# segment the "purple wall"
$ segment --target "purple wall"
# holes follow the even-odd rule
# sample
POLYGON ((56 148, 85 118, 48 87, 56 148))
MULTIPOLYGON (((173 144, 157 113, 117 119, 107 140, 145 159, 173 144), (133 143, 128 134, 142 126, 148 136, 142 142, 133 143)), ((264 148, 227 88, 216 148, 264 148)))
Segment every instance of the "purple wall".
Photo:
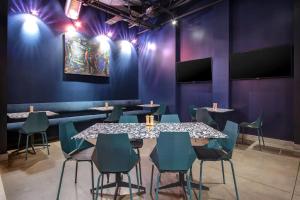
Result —
MULTIPOLYGON (((156 53, 153 58, 140 51, 139 73, 140 97, 147 102, 152 98, 169 103, 173 105, 175 95, 178 111, 183 120, 188 120, 187 107, 192 104, 203 106, 211 105, 212 101, 217 101, 224 107, 230 106, 237 110, 236 115, 237 121, 254 121, 260 112, 264 112, 264 136, 289 140, 293 139, 292 127, 293 93, 292 88, 294 79, 236 80, 229 82, 229 61, 230 53, 242 52, 260 48, 275 46, 283 44, 292 44, 293 0, 275 0, 271 2, 267 0, 233 0, 229 6, 229 1, 225 1, 213 7, 206 9, 180 20, 180 57, 182 61, 209 57, 213 57, 213 81, 195 84, 175 84, 174 72, 175 68, 175 58, 174 51, 167 61, 161 53, 156 53)), ((172 29, 168 26, 150 35, 157 37, 157 42, 163 42, 162 48, 175 48, 175 35, 172 29)))
POLYGON ((175 111, 175 89, 176 85, 175 74, 175 28, 171 25, 166 25, 159 30, 148 32, 142 35, 138 40, 144 43, 140 45, 139 56, 139 93, 140 99, 144 102, 148 102, 151 100, 158 102, 162 104, 167 104, 170 111, 175 111), (149 48, 149 45, 151 43, 156 46, 156 49, 151 48, 151 44, 149 48))
MULTIPOLYGON (((293 86, 293 79, 285 78, 281 79, 249 80, 235 80, 231 82, 231 97, 232 107, 236 109, 239 121, 254 121, 260 112, 264 112, 264 126, 263 130, 265 136, 283 139, 292 140, 293 136, 292 130, 293 126, 292 122, 293 120, 292 112, 293 108, 293 93, 291 89, 293 86)), ((249 51, 255 49, 280 45, 285 44, 292 44, 292 38, 293 0, 275 0, 271 3, 267 0, 258 1, 248 0, 234 0, 232 6, 232 49, 234 53, 249 51)))

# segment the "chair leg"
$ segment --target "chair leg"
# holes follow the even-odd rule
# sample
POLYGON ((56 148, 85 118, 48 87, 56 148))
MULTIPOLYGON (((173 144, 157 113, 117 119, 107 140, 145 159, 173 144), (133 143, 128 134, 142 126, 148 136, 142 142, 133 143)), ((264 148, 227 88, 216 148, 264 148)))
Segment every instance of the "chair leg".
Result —
POLYGON ((49 149, 47 136, 46 132, 42 133, 44 134, 44 139, 45 137, 46 145, 48 154, 49 156, 49 149))
POLYGON ((235 189, 236 195, 237 200, 239 200, 239 196, 237 186, 237 182, 236 181, 234 168, 233 164, 231 160, 227 160, 229 161, 231 165, 232 173, 233 176, 235 189))
POLYGON ((75 174, 75 184, 77 184, 77 179, 78 165, 78 161, 76 159, 76 163, 75 174))
POLYGON ((263 133, 261 128, 259 129, 262 140, 264 148, 265 146, 265 145, 263 133))
POLYGON ((93 163, 94 162, 90 161, 91 167, 91 177, 92 185, 92 189, 94 189, 94 176, 93 163))
POLYGON ((139 168, 139 172, 140 174, 139 173, 140 177, 140 183, 142 186, 142 176, 141 163, 141 158, 139 149, 137 149, 138 154, 140 159, 138 164, 139 168))
POLYGON ((136 174, 138 178, 137 178, 138 192, 139 194, 140 192, 140 181, 141 171, 137 170, 137 174, 136 174))
POLYGON ((97 186, 95 196, 93 195, 94 198, 93 199, 97 200, 99 195, 99 188, 100 180, 102 175, 100 172, 100 175, 98 177, 97 186))
POLYGON ((192 181, 193 179, 193 173, 192 169, 193 171, 193 166, 191 166, 190 171, 190 177, 192 181))
POLYGON ((200 170, 199 185, 199 191, 198 200, 201 200, 202 198, 202 177, 203 163, 205 161, 201 160, 200 166, 200 170))
POLYGON ((28 147, 29 135, 26 135, 26 158, 25 158, 27 161, 28 153, 28 147))
POLYGON ((224 167, 224 163, 222 159, 221 162, 222 170, 223 180, 223 184, 225 184, 225 178, 224 167))
POLYGON ((56 200, 59 200, 59 197, 61 189, 62 181, 64 173, 65 165, 68 160, 65 160, 63 163, 63 165, 60 178, 58 191, 57 195, 56 200))
MULTIPOLYGON (((127 173, 129 186, 130 198, 130 200, 133 200, 132 190, 131 183, 131 179, 129 173, 127 173)), ((139 185, 139 184, 138 183, 138 185, 139 185)))
POLYGON ((42 132, 41 134, 43 147, 45 149, 46 148, 44 134, 42 132))
POLYGON ((151 177, 150 190, 150 194, 152 194, 153 180, 154 167, 152 164, 151 177))
POLYGON ((29 137, 31 137, 30 140, 31 138, 30 143, 31 147, 34 154, 36 154, 34 147, 34 134, 29 137))
POLYGON ((258 128, 257 130, 257 135, 258 137, 260 150, 262 150, 261 146, 260 135, 258 128))
POLYGON ((154 199, 158 200, 158 196, 160 184, 160 178, 161 176, 160 171, 157 177, 156 191, 156 198, 154 199))
POLYGON ((187 184, 188 192, 189 200, 192 200, 191 183, 191 181, 189 176, 187 172, 186 176, 187 184))
POLYGON ((19 133, 18 144, 17 154, 18 152, 19 154, 21 140, 22 135, 23 134, 19 133))
POLYGON ((100 196, 103 197, 103 188, 104 180, 104 176, 102 176, 101 181, 101 189, 100 196))

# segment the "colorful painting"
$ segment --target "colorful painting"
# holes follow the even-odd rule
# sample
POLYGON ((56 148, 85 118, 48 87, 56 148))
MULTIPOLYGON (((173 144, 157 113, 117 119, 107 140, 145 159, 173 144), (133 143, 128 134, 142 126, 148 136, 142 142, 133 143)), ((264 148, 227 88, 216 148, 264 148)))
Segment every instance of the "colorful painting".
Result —
POLYGON ((65 61, 64 72, 67 74, 72 74, 87 75, 98 76, 109 77, 110 50, 110 49, 106 47, 104 49, 103 45, 109 45, 105 44, 99 42, 95 40, 90 40, 82 36, 70 36, 66 34, 64 38, 65 38, 65 61))

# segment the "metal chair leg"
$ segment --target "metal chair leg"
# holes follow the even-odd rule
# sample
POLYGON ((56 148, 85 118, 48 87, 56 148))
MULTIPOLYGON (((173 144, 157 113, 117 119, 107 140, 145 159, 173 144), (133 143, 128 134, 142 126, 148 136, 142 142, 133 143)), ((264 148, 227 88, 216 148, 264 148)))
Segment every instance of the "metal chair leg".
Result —
POLYGON ((30 145, 34 154, 36 154, 36 152, 34 148, 34 135, 33 133, 30 137, 31 141, 30 139, 30 145))
POLYGON ((193 166, 191 166, 190 171, 190 177, 192 181, 193 179, 193 174, 192 169, 193 171, 193 166))
POLYGON ((265 148, 265 145, 263 133, 261 128, 259 129, 260 133, 260 134, 262 138, 263 145, 265 148))
POLYGON ((157 181, 156 190, 156 198, 154 199, 158 200, 158 196, 160 184, 160 178, 161 176, 160 171, 157 177, 157 181))
POLYGON ((200 166, 200 170, 199 185, 199 191, 198 200, 202 200, 202 177, 203 163, 205 161, 201 160, 200 166))
POLYGON ((237 187, 237 182, 236 181, 234 168, 233 164, 231 160, 227 160, 229 161, 231 165, 232 173, 234 181, 234 183, 236 195, 237 200, 239 200, 239 195, 237 187))
POLYGON ((103 188, 104 180, 104 176, 102 176, 101 181, 101 187, 100 196, 103 197, 103 188))
POLYGON ((189 200, 193 200, 192 199, 191 184, 189 175, 187 174, 189 173, 186 173, 186 177, 187 183, 188 192, 189 200))
POLYGON ((65 160, 63 163, 63 164, 62 170, 60 178, 58 191, 57 195, 56 200, 59 200, 59 197, 61 189, 62 181, 64 173, 65 165, 68 160, 65 160))
POLYGON ((258 137, 260 150, 262 150, 261 146, 260 135, 258 128, 257 130, 257 135, 258 137))
POLYGON ((29 135, 26 135, 26 158, 25 158, 27 161, 28 153, 28 147, 29 135))
POLYGON ((22 134, 20 132, 19 135, 18 142, 18 146, 17 153, 18 153, 20 149, 20 146, 22 134))
POLYGON ((93 163, 94 162, 90 161, 91 167, 91 173, 92 185, 92 189, 94 189, 94 176, 93 163))
POLYGON ((225 184, 225 178, 224 167, 224 163, 222 159, 221 162, 222 170, 223 180, 223 184, 225 184))
POLYGON ((76 163, 75 174, 75 184, 77 184, 77 179, 78 165, 78 161, 76 159, 76 163))
POLYGON ((98 177, 97 186, 95 196, 93 195, 94 198, 93 199, 97 200, 99 195, 99 189, 100 179, 102 175, 100 172, 100 175, 98 177))
POLYGON ((153 180, 154 167, 152 164, 151 177, 150 190, 151 195, 152 194, 153 180))
MULTIPOLYGON (((127 173, 129 186, 130 198, 130 200, 133 200, 132 190, 131 185, 131 179, 129 173, 127 173)), ((138 183, 138 185, 139 185, 139 184, 138 183)))
POLYGON ((137 149, 138 154, 140 159, 138 164, 140 175, 140 183, 142 186, 142 176, 141 163, 141 158, 139 149, 137 149))
POLYGON ((47 136, 46 132, 42 133, 44 134, 44 139, 45 137, 46 144, 48 155, 51 154, 49 152, 49 148, 47 136))

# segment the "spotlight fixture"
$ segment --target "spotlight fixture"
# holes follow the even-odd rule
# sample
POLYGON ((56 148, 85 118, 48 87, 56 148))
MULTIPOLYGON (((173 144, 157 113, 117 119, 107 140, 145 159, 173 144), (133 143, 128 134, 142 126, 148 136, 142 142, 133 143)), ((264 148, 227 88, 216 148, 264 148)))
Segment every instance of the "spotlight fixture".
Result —
POLYGON ((75 27, 80 28, 82 24, 81 23, 80 21, 77 21, 74 23, 75 27))
POLYGON ((39 14, 37 10, 31 10, 31 14, 35 16, 39 16, 37 15, 39 14))
POLYGON ((149 50, 154 50, 152 51, 156 50, 156 44, 151 42, 148 42, 147 46, 149 50))
POLYGON ((173 26, 177 25, 177 20, 175 19, 173 19, 171 23, 173 24, 171 25, 175 25, 173 26))
POLYGON ((65 6, 65 13, 67 17, 73 19, 73 20, 77 20, 78 19, 82 4, 83 3, 77 0, 67 0, 65 6))
POLYGON ((132 44, 136 44, 137 43, 137 39, 132 39, 131 42, 132 44))
POLYGON ((113 35, 113 32, 111 31, 110 30, 107 34, 107 35, 110 39, 113 35))
POLYGON ((22 29, 27 35, 33 35, 31 36, 38 34, 39 32, 39 28, 37 22, 37 18, 35 16, 28 14, 27 16, 26 14, 25 20, 23 24, 22 29))
POLYGON ((66 33, 71 36, 72 36, 76 33, 76 29, 73 25, 70 25, 66 26, 66 33))

